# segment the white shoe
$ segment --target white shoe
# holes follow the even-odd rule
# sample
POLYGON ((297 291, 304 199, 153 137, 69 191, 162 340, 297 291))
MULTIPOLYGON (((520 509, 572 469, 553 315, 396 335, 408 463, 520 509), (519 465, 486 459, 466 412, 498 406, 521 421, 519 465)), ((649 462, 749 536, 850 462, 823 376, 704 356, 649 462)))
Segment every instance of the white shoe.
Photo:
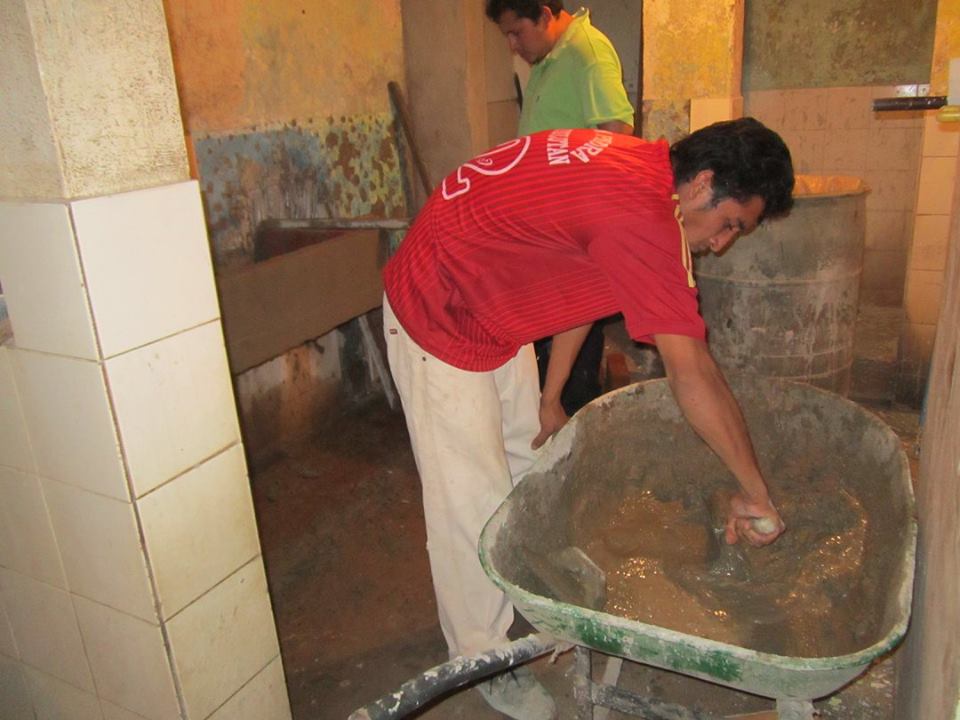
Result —
POLYGON ((488 704, 495 709, 515 720, 557 720, 557 710, 554 700, 527 666, 518 666, 482 682, 476 686, 488 704))

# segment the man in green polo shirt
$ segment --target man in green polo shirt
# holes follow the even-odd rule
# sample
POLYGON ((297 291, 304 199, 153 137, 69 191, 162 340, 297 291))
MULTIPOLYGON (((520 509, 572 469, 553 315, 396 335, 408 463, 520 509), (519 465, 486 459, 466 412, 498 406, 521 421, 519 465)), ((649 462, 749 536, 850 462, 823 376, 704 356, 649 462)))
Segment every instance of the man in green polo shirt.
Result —
MULTIPOLYGON (((575 128, 596 128, 632 135, 634 112, 623 85, 621 63, 610 40, 591 24, 588 12, 582 8, 572 15, 564 9, 562 0, 487 0, 486 13, 499 27, 508 40, 511 50, 532 66, 524 96, 518 134, 525 135, 543 130, 575 128)), ((601 393, 599 372, 603 356, 604 338, 601 323, 595 323, 579 353, 561 397, 563 408, 569 416, 601 393)), ((551 349, 550 339, 534 343, 542 386, 551 349)))
POLYGON ((623 85, 621 63, 609 39, 591 24, 588 12, 582 8, 573 15, 564 10, 562 0, 488 0, 486 10, 488 17, 496 23, 507 38, 511 49, 533 67, 525 91, 518 133, 524 135, 546 129, 594 127, 631 134, 634 112, 623 85))

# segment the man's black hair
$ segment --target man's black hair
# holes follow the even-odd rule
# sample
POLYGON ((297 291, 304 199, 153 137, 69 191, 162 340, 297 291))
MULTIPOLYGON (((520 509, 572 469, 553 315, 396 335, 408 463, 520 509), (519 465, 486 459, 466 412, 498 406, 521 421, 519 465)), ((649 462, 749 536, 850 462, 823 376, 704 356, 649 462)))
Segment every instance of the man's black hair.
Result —
POLYGON ((674 143, 670 150, 670 155, 676 187, 691 180, 702 170, 713 170, 714 204, 728 197, 743 203, 758 195, 764 201, 763 220, 787 215, 793 204, 794 173, 789 150, 779 135, 750 116, 731 121, 719 122, 701 129, 674 143))
POLYGON ((548 7, 554 15, 558 15, 563 9, 563 0, 487 0, 486 7, 486 14, 493 22, 498 23, 502 14, 509 10, 514 12, 518 18, 527 18, 537 22, 541 16, 544 6, 548 7))

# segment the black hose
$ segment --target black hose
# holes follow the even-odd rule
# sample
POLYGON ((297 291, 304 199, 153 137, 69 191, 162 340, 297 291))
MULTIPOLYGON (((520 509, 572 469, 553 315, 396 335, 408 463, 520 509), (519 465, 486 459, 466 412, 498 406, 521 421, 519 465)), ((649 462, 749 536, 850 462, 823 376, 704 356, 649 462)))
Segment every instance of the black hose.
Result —
POLYGON ((430 669, 406 682, 397 690, 353 712, 347 720, 399 720, 432 700, 459 687, 515 666, 557 649, 558 640, 543 633, 535 634, 516 640, 505 646, 470 657, 459 657, 430 669))

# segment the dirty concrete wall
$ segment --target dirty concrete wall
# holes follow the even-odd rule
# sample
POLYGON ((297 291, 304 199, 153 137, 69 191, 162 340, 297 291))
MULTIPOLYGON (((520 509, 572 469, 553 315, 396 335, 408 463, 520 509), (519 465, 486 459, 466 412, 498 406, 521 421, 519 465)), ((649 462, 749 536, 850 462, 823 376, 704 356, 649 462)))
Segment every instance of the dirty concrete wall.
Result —
MULTIPOLYGON (((216 272, 229 272, 254 261, 254 234, 260 222, 268 219, 333 217, 397 218, 407 215, 402 149, 386 84, 404 78, 400 0, 360 0, 348 3, 263 3, 252 0, 224 3, 217 0, 164 0, 184 125, 192 153, 191 172, 199 179, 216 272)), ((348 378, 362 375, 353 365, 364 361, 361 353, 347 353, 356 328, 348 325, 234 378, 250 460, 268 457, 284 441, 308 434, 324 426, 340 402, 366 394, 372 388, 352 386, 348 378)))
POLYGON ((780 0, 752 0, 747 7, 745 16, 744 87, 748 90, 924 83, 929 81, 937 0, 913 0, 909 2, 877 2, 873 0, 793 0, 787 4, 780 0))
MULTIPOLYGON (((502 101, 509 97, 509 89, 501 85, 507 79, 502 76, 488 99, 486 53, 488 47, 494 54, 494 62, 502 67, 504 59, 502 46, 498 48, 495 37, 490 34, 482 2, 478 0, 403 0, 402 7, 407 99, 416 142, 434 187, 460 164, 490 147, 488 101, 502 101)), ((499 132, 510 131, 508 117, 493 117, 499 132)))
POLYGON ((586 5, 590 11, 592 23, 609 38, 617 51, 623 70, 624 85, 632 105, 636 108, 639 88, 643 0, 590 0, 586 5))
POLYGON ((652 139, 663 137, 672 142, 686 134, 690 129, 692 101, 698 99, 716 100, 727 107, 726 114, 735 111, 741 103, 741 64, 744 0, 713 0, 709 2, 694 0, 673 0, 669 2, 646 2, 643 9, 643 136, 652 139))
POLYGON ((117 18, 111 2, 74 10, 101 16, 101 23, 91 23, 85 35, 66 24, 55 9, 31 15, 24 2, 5 2, 0 7, 0 25, 8 32, 0 47, 0 143, 0 198, 30 200, 86 197, 182 181, 187 177, 187 163, 173 85, 168 82, 169 65, 143 63, 122 74, 111 72, 115 66, 126 66, 137 42, 145 55, 159 50, 169 56, 165 38, 151 31, 164 20, 161 5, 149 1, 126 8, 135 16, 117 18), (87 77, 90 55, 98 57, 99 82, 92 86, 87 77), (44 75, 38 75, 37 64, 43 65, 44 75), (105 122, 105 109, 109 109, 109 122, 105 122), (110 132, 123 126, 124 133, 110 132))
POLYGON ((253 231, 260 219, 325 216, 328 209, 339 216, 395 217, 405 213, 397 140, 386 87, 388 81, 403 79, 403 65, 399 1, 368 0, 320 7, 307 3, 218 2, 214 0, 165 0, 165 5, 184 121, 195 155, 195 167, 203 192, 217 268, 251 261, 253 231))

